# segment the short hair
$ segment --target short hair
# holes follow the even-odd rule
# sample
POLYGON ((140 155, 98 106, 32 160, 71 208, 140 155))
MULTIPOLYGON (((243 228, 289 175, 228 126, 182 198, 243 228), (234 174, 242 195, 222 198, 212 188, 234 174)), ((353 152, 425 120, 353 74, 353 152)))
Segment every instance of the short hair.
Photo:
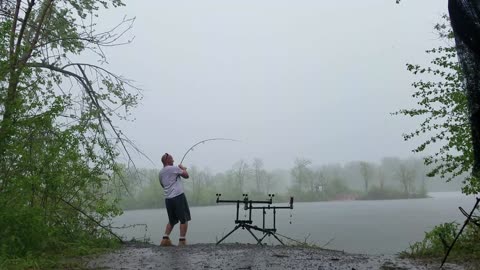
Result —
POLYGON ((167 163, 167 159, 169 155, 170 154, 166 153, 162 156, 161 160, 163 164, 166 164, 167 163))

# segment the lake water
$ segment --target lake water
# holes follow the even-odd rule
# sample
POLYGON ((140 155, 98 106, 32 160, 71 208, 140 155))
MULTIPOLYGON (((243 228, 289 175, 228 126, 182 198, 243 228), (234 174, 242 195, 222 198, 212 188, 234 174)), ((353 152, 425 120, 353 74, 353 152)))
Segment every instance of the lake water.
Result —
MULTIPOLYGON (((373 201, 343 201, 300 203, 294 203, 294 210, 278 210, 277 215, 277 232, 292 238, 321 246, 327 244, 325 248, 340 250, 356 253, 375 254, 395 254, 408 248, 410 244, 423 239, 424 233, 440 223, 456 221, 463 222, 464 218, 458 209, 460 205, 469 212, 475 202, 475 198, 452 192, 439 193, 429 193, 430 198, 424 199, 373 201)), ((236 205, 219 204, 218 206, 191 207, 192 220, 189 224, 187 239, 190 244, 199 243, 214 243, 234 228, 236 205)), ((114 219, 114 225, 118 226, 136 224, 147 224, 148 230, 140 226, 115 231, 128 239, 148 237, 152 243, 158 244, 163 234, 165 226, 168 221, 167 214, 165 209, 125 211, 123 215, 114 219)), ((253 237, 245 230, 238 229, 223 242, 256 243, 253 237)), ((253 215, 254 225, 262 226, 261 209, 253 215)), ((178 238, 178 226, 176 226, 170 238, 176 243, 178 238)), ((265 243, 272 244, 279 244, 273 237, 267 238, 265 243)), ((267 225, 271 225, 272 214, 268 211, 267 218, 267 225)), ((245 212, 241 211, 239 216, 243 219, 245 212)))

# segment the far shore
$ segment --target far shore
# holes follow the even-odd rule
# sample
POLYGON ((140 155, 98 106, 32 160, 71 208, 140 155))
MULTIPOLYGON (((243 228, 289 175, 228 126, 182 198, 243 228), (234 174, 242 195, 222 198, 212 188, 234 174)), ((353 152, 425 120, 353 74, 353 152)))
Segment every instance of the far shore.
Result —
MULTIPOLYGON (((352 201, 382 201, 401 200, 424 199, 433 198, 429 194, 421 195, 413 194, 413 195, 401 197, 373 197, 363 196, 365 197, 357 196, 344 196, 333 199, 327 200, 302 201, 295 200, 295 203, 308 203, 329 202, 352 201)), ((134 208, 124 208, 123 211, 147 210, 156 209, 163 209, 166 207, 156 207, 134 208)), ((215 206, 228 205, 226 204, 222 204, 220 205, 216 203, 210 204, 204 204, 190 205, 190 207, 211 207, 215 206)), ((274 201, 274 204, 283 204, 288 203, 288 200, 282 200, 278 201, 274 201)))

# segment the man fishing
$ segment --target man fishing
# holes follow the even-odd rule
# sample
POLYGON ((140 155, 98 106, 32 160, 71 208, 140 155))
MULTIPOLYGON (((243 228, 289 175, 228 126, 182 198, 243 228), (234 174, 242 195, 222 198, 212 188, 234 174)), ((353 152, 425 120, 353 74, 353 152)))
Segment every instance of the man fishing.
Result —
POLYGON ((163 246, 171 246, 172 244, 169 236, 174 226, 180 221, 180 236, 178 245, 181 246, 186 245, 186 235, 188 227, 188 223, 191 219, 188 203, 185 195, 181 177, 185 179, 190 178, 186 168, 181 164, 177 166, 174 166, 174 159, 170 154, 166 153, 161 158, 164 167, 160 170, 159 177, 160 183, 164 190, 165 202, 169 221, 166 226, 164 235, 160 245, 163 246))

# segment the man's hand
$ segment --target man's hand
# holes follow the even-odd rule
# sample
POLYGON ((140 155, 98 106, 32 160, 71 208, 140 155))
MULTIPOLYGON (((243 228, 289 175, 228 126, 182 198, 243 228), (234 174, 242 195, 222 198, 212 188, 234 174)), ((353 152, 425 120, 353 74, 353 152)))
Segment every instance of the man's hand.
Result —
POLYGON ((188 169, 181 164, 179 164, 178 167, 183 170, 184 170, 188 169))

